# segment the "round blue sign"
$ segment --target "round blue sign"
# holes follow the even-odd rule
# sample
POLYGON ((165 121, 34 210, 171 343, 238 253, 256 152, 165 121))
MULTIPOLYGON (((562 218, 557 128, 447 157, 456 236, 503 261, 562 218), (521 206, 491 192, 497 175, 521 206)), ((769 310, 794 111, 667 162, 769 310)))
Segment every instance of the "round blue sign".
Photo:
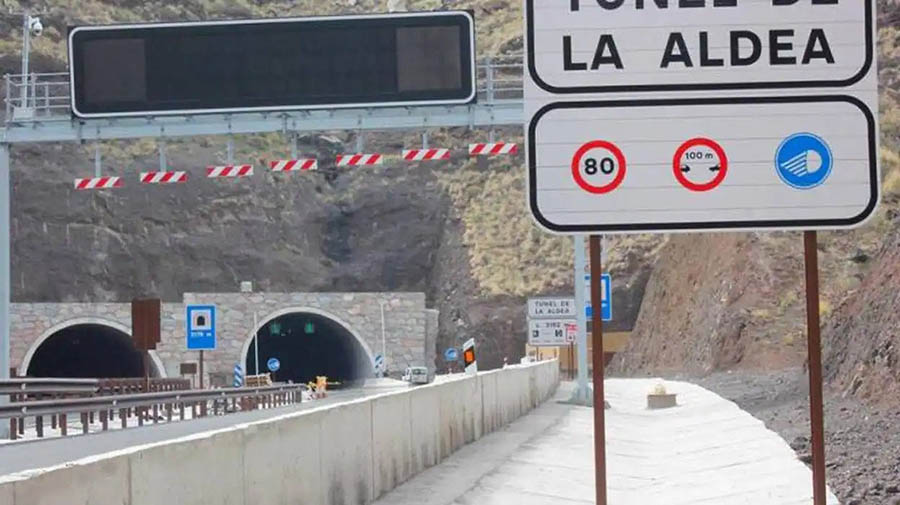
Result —
POLYGON ((455 348, 449 348, 445 351, 444 355, 445 361, 451 362, 453 361, 457 361, 459 356, 458 354, 458 350, 455 348))
POLYGON ((823 139, 810 133, 797 133, 785 139, 778 148, 775 159, 776 171, 783 182, 796 189, 806 190, 814 188, 824 183, 831 173, 833 166, 833 157, 829 146, 823 139))
POLYGON ((277 372, 280 368, 280 361, 276 358, 270 358, 267 362, 267 367, 269 371, 273 372, 277 372))

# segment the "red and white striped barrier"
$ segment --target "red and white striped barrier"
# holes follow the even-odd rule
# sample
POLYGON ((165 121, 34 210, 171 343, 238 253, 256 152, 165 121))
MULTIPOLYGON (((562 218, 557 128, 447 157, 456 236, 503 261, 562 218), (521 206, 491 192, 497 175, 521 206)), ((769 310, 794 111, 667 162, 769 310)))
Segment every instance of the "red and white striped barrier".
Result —
POLYGON ((75 179, 74 182, 74 189, 79 190, 101 189, 118 188, 124 186, 120 177, 110 177, 83 178, 75 179))
POLYGON ((337 155, 336 162, 337 166, 358 166, 379 165, 383 165, 383 156, 378 153, 374 154, 364 154, 342 155, 337 155))
POLYGON ((519 151, 516 143, 478 143, 469 145, 469 152, 470 156, 487 155, 516 154, 519 151))
POLYGON ((140 174, 140 182, 144 184, 164 184, 183 183, 187 181, 187 173, 183 171, 168 171, 164 172, 144 172, 140 174))
POLYGON ((252 176, 254 172, 252 165, 227 165, 225 166, 211 166, 207 167, 207 178, 232 178, 252 176))
POLYGON ((307 171, 313 171, 318 170, 318 163, 316 159, 295 159, 293 160, 276 160, 270 162, 270 167, 273 172, 284 172, 307 171))
POLYGON ((442 160, 446 160, 450 159, 450 149, 412 149, 403 151, 403 159, 406 161, 419 161, 442 160))

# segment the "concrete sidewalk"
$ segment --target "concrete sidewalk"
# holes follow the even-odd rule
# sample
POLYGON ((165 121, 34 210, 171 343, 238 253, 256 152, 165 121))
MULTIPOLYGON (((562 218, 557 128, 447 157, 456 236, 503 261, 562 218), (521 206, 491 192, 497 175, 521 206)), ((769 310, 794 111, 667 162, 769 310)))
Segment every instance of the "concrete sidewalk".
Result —
MULTIPOLYGON (((812 503, 811 472, 780 437, 736 405, 700 387, 688 383, 664 382, 668 390, 678 394, 679 408, 649 412, 646 408, 646 393, 660 381, 645 379, 613 379, 606 381, 607 397, 613 408, 607 411, 607 444, 610 505, 796 505, 812 503)), ((465 448, 376 501, 376 505, 551 505, 594 504, 592 409, 549 402, 527 416, 465 448)), ((556 399, 568 398, 572 384, 563 384, 556 399)), ((829 505, 837 505, 837 499, 829 492, 829 505)))

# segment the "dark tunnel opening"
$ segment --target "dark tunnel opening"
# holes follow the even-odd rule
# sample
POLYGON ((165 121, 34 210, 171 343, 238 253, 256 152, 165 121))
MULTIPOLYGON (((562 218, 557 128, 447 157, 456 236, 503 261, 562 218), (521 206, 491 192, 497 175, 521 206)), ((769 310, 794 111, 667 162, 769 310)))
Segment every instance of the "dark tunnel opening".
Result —
POLYGON ((249 346, 245 366, 248 376, 259 373, 272 373, 272 381, 281 382, 307 383, 315 380, 316 376, 327 376, 329 382, 338 382, 347 387, 355 386, 374 374, 368 355, 363 347, 348 329, 328 317, 310 313, 292 313, 277 317, 264 325, 249 346), (280 368, 275 372, 270 372, 266 364, 272 357, 280 360, 280 368), (259 372, 256 368, 255 342, 259 341, 259 372))
POLYGON ((33 377, 82 378, 131 378, 144 376, 142 353, 136 348, 130 335, 111 327, 97 324, 78 324, 61 329, 42 342, 35 352, 28 366, 27 375, 33 377))

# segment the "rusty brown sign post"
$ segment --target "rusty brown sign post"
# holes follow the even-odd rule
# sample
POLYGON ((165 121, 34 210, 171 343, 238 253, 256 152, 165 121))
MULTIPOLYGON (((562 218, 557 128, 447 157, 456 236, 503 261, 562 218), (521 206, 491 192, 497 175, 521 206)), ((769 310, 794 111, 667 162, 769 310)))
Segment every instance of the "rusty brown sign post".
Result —
POLYGON ((143 352, 143 360, 145 384, 145 392, 149 392, 149 351, 154 350, 161 339, 161 299, 134 299, 132 303, 132 334, 136 347, 143 352))

